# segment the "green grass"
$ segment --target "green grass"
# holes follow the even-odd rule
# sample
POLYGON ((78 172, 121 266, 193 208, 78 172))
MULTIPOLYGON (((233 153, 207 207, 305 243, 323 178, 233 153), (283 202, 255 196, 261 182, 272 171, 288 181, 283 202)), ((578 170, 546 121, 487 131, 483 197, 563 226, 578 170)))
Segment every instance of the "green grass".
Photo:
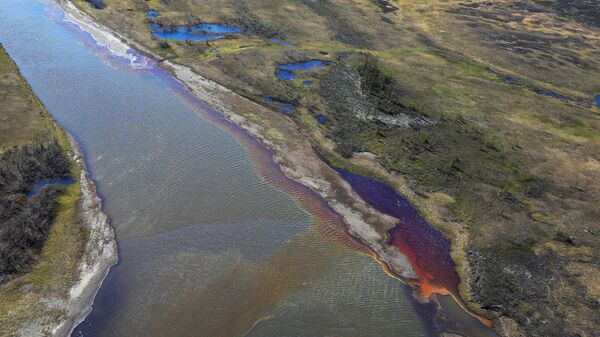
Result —
POLYGON ((52 121, 48 114, 46 114, 42 105, 37 98, 32 93, 30 88, 26 82, 22 80, 18 74, 18 68, 0 45, 0 100, 2 103, 2 112, 0 115, 0 149, 4 149, 33 142, 35 138, 51 129, 52 121))

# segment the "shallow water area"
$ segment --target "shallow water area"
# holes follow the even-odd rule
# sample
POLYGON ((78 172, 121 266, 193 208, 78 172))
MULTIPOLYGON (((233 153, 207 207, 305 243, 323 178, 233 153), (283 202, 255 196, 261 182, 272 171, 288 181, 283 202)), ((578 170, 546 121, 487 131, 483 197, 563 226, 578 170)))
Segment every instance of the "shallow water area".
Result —
POLYGON ((185 27, 181 27, 169 29, 165 29, 156 24, 151 24, 152 35, 157 38, 163 39, 174 40, 189 40, 202 41, 220 39, 226 37, 223 35, 216 35, 201 33, 196 32, 198 31, 193 31, 189 28, 185 27))
POLYGON ((243 33, 243 29, 235 27, 222 24, 218 24, 214 23, 209 24, 202 24, 195 26, 191 27, 191 31, 199 31, 212 33, 219 34, 228 34, 243 33))
POLYGON ((283 102, 273 98, 269 97, 266 97, 262 100, 266 103, 268 103, 278 108, 279 111, 285 114, 289 114, 293 112, 293 105, 289 103, 283 102))
MULTIPOLYGON (((203 24, 187 27, 163 27, 158 24, 154 23, 149 25, 153 36, 157 38, 176 40, 198 40, 202 41, 207 40, 212 40, 224 38, 228 34, 235 34, 242 33, 244 29, 220 24, 203 24)), ((147 17, 151 17, 149 12, 147 17)))
POLYGON ((594 100, 595 105, 600 108, 600 95, 597 95, 594 100))
POLYGON ((44 187, 50 185, 68 185, 74 183, 74 179, 71 177, 62 177, 64 178, 46 179, 42 179, 36 182, 34 185, 27 194, 27 197, 30 198, 32 197, 44 187))
POLYGON ((431 335, 434 329, 431 317, 418 315, 408 286, 391 277, 346 234, 338 216, 308 189, 287 179, 273 161, 270 152, 200 102, 193 99, 181 84, 137 54, 139 66, 132 67, 130 58, 117 57, 98 45, 75 25, 65 21, 62 12, 54 3, 31 0, 5 0, 0 3, 0 40, 49 111, 63 127, 77 139, 117 235, 120 263, 111 270, 95 300, 92 312, 74 331, 74 336, 187 336, 201 334, 208 336, 383 336, 400 335, 410 337, 431 335))
POLYGON ((562 100, 565 100, 569 98, 569 97, 543 88, 534 88, 533 90, 540 95, 546 96, 562 100))
POLYGON ((289 47, 297 46, 296 45, 296 44, 282 40, 275 38, 270 38, 269 41, 279 44, 289 47))
POLYGON ((324 125, 326 123, 326 119, 325 116, 321 115, 316 115, 315 118, 321 125, 324 125))
POLYGON ((304 61, 286 64, 282 64, 277 67, 276 75, 279 79, 288 81, 292 80, 296 78, 296 74, 293 72, 298 70, 305 71, 309 71, 315 68, 323 68, 328 65, 332 64, 334 62, 313 59, 313 60, 304 61))

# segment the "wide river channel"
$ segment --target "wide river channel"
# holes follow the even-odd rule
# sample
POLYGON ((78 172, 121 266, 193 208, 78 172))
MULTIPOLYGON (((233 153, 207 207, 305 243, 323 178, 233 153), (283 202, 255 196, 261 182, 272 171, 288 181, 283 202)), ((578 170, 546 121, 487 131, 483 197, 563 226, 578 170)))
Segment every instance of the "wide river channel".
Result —
POLYGON ((75 336, 369 336, 429 336, 435 334, 432 305, 421 305, 413 299, 410 287, 387 275, 379 264, 346 234, 339 217, 307 189, 285 178, 264 148, 194 98, 178 83, 151 63, 136 67, 127 59, 113 55, 75 25, 64 20, 64 13, 55 3, 35 0, 1 0, 0 5, 0 40, 36 93, 60 125, 75 137, 84 152, 87 164, 117 235, 120 262, 111 269, 96 298, 92 312, 74 331, 75 336))

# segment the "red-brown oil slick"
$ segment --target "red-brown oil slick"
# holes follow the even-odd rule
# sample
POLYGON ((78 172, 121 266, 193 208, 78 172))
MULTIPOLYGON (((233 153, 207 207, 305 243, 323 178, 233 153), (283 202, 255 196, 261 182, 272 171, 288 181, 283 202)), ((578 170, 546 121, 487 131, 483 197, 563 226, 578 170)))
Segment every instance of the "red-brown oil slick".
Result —
MULTIPOLYGON (((408 201, 396 193, 393 188, 379 181, 343 170, 337 169, 339 173, 365 201, 381 212, 399 219, 397 225, 388 231, 389 243, 398 249, 409 261, 418 279, 403 279, 408 283, 415 287, 418 294, 424 298, 434 300, 442 310, 446 309, 446 318, 461 326, 462 334, 475 336, 488 335, 493 336, 497 335, 491 328, 491 322, 487 319, 471 313, 460 300, 458 289, 460 279, 455 270, 455 266, 450 255, 450 242, 441 232, 428 224, 408 201), (458 318, 456 310, 462 310, 480 322, 482 326, 464 326, 469 324, 458 318), (449 302, 448 297, 455 300, 449 302)), ((397 274, 387 268, 389 273, 399 277, 397 274)))

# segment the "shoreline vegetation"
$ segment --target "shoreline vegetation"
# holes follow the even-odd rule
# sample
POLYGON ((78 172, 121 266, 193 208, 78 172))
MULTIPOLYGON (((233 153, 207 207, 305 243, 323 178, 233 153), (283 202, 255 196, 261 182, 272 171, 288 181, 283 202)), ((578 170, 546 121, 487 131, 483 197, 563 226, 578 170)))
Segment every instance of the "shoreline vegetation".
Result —
POLYGON ((116 261, 116 249, 114 235, 106 217, 101 210, 101 203, 85 168, 82 156, 74 140, 55 122, 20 74, 18 68, 0 45, 0 91, 3 99, 2 124, 0 134, 0 168, 2 178, 0 182, 1 220, 0 237, 2 246, 0 279, 0 336, 26 336, 67 335, 90 309, 94 295, 110 266, 116 261), (32 197, 26 194, 39 181, 50 180, 69 177, 70 184, 42 186, 32 197))
POLYGON ((286 1, 284 7, 253 1, 226 1, 217 9, 204 2, 105 1, 103 10, 94 9, 84 1, 58 0, 67 12, 82 18, 78 11, 86 12, 94 22, 85 22, 85 26, 109 27, 109 32, 149 57, 187 86, 193 94, 265 144, 289 177, 313 189, 344 217, 350 232, 371 247, 384 263, 405 278, 415 277, 406 260, 389 248, 387 232, 395 222, 366 205, 329 166, 338 167, 385 182, 410 201, 425 219, 452 240, 451 254, 462 281, 458 291, 471 310, 491 319, 500 333, 506 336, 592 336, 600 324, 595 314, 600 295, 596 282, 598 275, 598 210, 600 167, 598 130, 600 119, 591 99, 600 89, 600 78, 593 70, 599 66, 592 56, 600 47, 598 26, 589 22, 593 8, 578 8, 578 15, 571 17, 539 0, 526 4, 508 0, 465 4, 459 1, 390 2, 286 1), (152 39, 148 22, 169 27, 191 26, 204 22, 220 22, 244 27, 249 34, 206 42, 152 39), (277 65, 312 59, 334 62, 324 69, 304 72, 297 79, 284 83, 275 79, 277 65), (272 97, 295 107, 288 118, 264 106, 263 97, 272 97), (281 38, 294 43, 296 47, 268 44, 267 38, 281 38), (292 11, 297 20, 282 25, 292 11), (147 18, 149 9, 158 14, 147 18), (310 79, 311 87, 300 85, 310 79))

